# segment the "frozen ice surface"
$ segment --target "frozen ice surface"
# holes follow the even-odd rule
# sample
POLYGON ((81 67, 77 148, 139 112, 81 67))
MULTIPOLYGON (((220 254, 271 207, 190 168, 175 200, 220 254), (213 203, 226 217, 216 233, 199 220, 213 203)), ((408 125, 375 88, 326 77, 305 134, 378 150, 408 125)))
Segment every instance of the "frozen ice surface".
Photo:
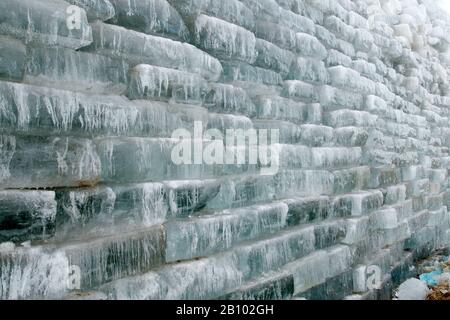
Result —
POLYGON ((184 41, 189 41, 190 37, 189 32, 184 22, 178 12, 165 0, 109 0, 115 10, 115 14, 111 17, 112 19, 108 21, 126 28, 145 33, 159 35, 184 41))
POLYGON ((297 48, 297 52, 302 55, 317 58, 315 59, 323 60, 328 56, 327 51, 324 45, 322 45, 320 41, 315 38, 315 37, 308 34, 302 33, 296 33, 295 38, 296 36, 297 48))
POLYGON ((128 97, 133 100, 137 99, 158 100, 172 100, 177 102, 193 104, 201 104, 207 92, 207 82, 199 75, 177 70, 148 65, 138 65, 130 70, 130 75, 128 93, 128 97))
MULTIPOLYGON (((413 262, 450 243, 449 182, 450 148, 449 110, 450 18, 430 0, 363 1, 329 0, 1 0, 0 5, 0 299, 390 299, 391 289, 410 277, 413 262), (259 135, 260 148, 250 163, 249 140, 237 147, 225 133, 229 133, 278 132, 278 139, 268 141, 259 135), (372 265, 382 270, 381 290, 370 290, 366 281, 372 265), (79 291, 66 286, 72 273, 79 273, 79 291), (243 152, 247 161, 236 163, 236 152, 243 152)), ((417 291, 411 285, 406 296, 417 291)))
POLYGON ((426 284, 426 283, 423 282, 417 279, 411 278, 406 281, 399 286, 398 299, 401 300, 425 300, 429 290, 426 284))
POLYGON ((328 72, 323 62, 318 60, 305 58, 301 57, 297 57, 292 64, 288 78, 290 79, 299 80, 310 83, 317 84, 328 84, 328 72))
MULTIPOLYGON (((222 158, 220 164, 204 163, 198 164, 194 162, 193 153, 188 159, 186 165, 181 165, 171 161, 173 153, 177 152, 175 146, 183 147, 181 154, 187 149, 191 150, 197 142, 202 146, 202 141, 185 140, 183 145, 183 139, 159 138, 103 138, 95 141, 102 166, 102 180, 109 182, 131 182, 138 181, 142 182, 160 180, 171 180, 190 179, 211 178, 217 176, 250 172, 256 171, 256 164, 226 164, 222 158), (187 141, 187 148, 184 147, 187 141)), ((210 141, 204 140, 202 152, 210 141)))
POLYGON ((217 212, 211 215, 193 219, 186 223, 182 221, 170 222, 166 225, 167 229, 167 240, 169 244, 167 248, 167 257, 168 261, 173 261, 190 259, 230 248, 237 243, 255 238, 281 230, 286 224, 287 211, 288 211, 287 205, 283 203, 273 203, 275 204, 249 207, 240 209, 228 210, 221 212, 217 212))
POLYGON ((133 65, 144 63, 164 67, 172 68, 189 72, 198 73, 206 78, 214 81, 218 79, 222 70, 221 64, 218 60, 193 46, 189 44, 176 41, 170 39, 146 34, 126 29, 122 27, 110 25, 99 22, 92 23, 94 41, 88 50, 93 51, 112 57, 124 59, 133 65))
POLYGON ((116 13, 112 4, 110 0, 67 0, 67 2, 82 8, 86 11, 88 19, 94 21, 99 19, 104 21, 109 19, 113 17, 116 13))
POLYGON ((284 50, 269 42, 262 39, 256 39, 255 49, 257 50, 257 57, 255 63, 255 65, 265 68, 274 70, 285 76, 289 73, 292 62, 295 56, 291 51, 284 50))
POLYGON ((278 86, 282 83, 282 79, 281 75, 274 71, 257 67, 252 66, 248 64, 238 62, 236 63, 224 63, 223 66, 224 69, 222 78, 227 82, 250 82, 258 84, 278 86))
POLYGON ((33 0, 25 1, 5 0, 0 3, 0 34, 14 37, 29 43, 41 43, 45 45, 57 45, 74 49, 78 49, 88 45, 92 42, 92 30, 88 23, 85 10, 80 10, 80 19, 79 28, 72 30, 67 29, 67 15, 66 11, 70 4, 61 0, 33 0))
POLYGON ((254 34, 241 27, 216 18, 203 15, 201 15, 195 20, 193 33, 194 35, 194 43, 200 48, 219 58, 229 60, 235 60, 252 63, 256 60, 256 52, 255 48, 256 40, 254 34))
POLYGON ((227 84, 211 84, 208 89, 208 92, 204 100, 204 104, 208 109, 212 111, 216 111, 224 113, 235 113, 247 115, 251 116, 255 114, 255 107, 252 101, 245 90, 239 87, 227 84))

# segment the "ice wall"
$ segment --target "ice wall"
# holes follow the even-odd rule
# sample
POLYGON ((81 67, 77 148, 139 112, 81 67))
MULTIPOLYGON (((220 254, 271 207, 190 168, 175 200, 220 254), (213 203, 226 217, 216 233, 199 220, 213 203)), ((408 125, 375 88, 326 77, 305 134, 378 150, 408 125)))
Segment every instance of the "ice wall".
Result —
POLYGON ((409 276, 414 260, 428 255, 433 249, 450 244, 450 228, 448 170, 450 166, 450 80, 450 19, 428 0, 0 0, 0 299, 54 298, 63 299, 293 299, 389 299, 391 288, 409 276), (170 156, 177 141, 170 137, 177 128, 194 129, 194 121, 201 121, 205 129, 280 129, 280 170, 274 175, 261 175, 258 165, 175 165, 170 156), (379 280, 373 288, 366 279, 375 270, 379 280))

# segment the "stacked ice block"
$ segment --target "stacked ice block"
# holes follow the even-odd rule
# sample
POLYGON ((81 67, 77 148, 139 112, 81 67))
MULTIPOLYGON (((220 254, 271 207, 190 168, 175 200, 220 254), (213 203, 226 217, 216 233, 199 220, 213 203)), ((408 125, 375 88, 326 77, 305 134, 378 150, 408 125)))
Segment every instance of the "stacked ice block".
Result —
POLYGON ((450 19, 429 0, 355 1, 339 0, 1 0, 0 5, 0 299, 48 298, 71 299, 95 298, 106 299, 375 299, 390 298, 390 288, 408 276, 414 260, 428 255, 433 249, 450 244, 450 224, 448 182, 450 136, 449 43, 450 19), (259 164, 210 164, 176 165, 171 153, 178 141, 171 136, 176 129, 194 130, 196 121, 201 121, 203 129, 279 129, 279 171, 271 175, 261 175, 259 164), (368 277, 373 270, 380 271, 378 289, 368 286, 368 277), (78 19, 76 28, 69 28, 68 19, 78 19))

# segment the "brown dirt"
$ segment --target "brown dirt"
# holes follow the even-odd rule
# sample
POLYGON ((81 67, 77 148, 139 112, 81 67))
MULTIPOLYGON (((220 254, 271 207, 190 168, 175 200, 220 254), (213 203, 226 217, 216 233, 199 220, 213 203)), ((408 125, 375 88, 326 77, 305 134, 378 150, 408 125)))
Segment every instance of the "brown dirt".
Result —
POLYGON ((430 293, 427 297, 427 300, 450 300, 450 285, 448 284, 444 284, 436 286, 435 286, 430 289, 432 290, 430 293))

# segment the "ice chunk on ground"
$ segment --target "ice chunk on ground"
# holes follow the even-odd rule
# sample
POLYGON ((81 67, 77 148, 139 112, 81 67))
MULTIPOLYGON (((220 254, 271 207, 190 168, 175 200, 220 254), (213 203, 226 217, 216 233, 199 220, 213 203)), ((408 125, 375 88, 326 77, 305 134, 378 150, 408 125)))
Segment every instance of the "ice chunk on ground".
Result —
POLYGON ((426 284, 426 283, 414 278, 411 278, 401 284, 399 288, 398 297, 399 300, 425 300, 429 290, 426 284))
POLYGON ((40 85, 44 82, 48 87, 57 88, 75 91, 84 91, 92 93, 109 94, 123 94, 126 88, 128 64, 119 59, 113 59, 100 55, 83 52, 78 52, 68 49, 55 47, 51 48, 37 47, 28 49, 28 57, 27 66, 25 71, 24 82, 32 84, 40 85))

